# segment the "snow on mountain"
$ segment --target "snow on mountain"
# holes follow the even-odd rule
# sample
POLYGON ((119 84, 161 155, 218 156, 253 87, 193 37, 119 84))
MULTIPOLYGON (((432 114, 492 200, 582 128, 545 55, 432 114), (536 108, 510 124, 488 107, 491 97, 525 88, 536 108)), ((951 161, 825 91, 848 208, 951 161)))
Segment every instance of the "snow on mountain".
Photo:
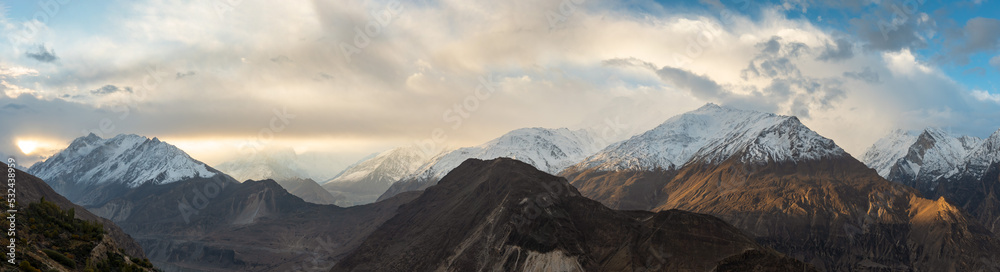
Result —
POLYGON ((151 139, 139 135, 123 134, 107 140, 90 133, 90 135, 76 139, 64 150, 43 161, 31 166, 28 172, 46 181, 64 181, 73 183, 88 184, 121 183, 131 188, 147 183, 164 184, 195 177, 210 178, 219 173, 203 163, 192 158, 178 148, 155 138, 151 139))
POLYGON ((479 146, 460 148, 456 150, 439 155, 423 166, 414 174, 404 178, 416 180, 420 182, 439 179, 466 160, 472 158, 487 160, 503 157, 508 157, 522 161, 550 174, 555 174, 588 156, 594 153, 601 148, 588 131, 584 130, 533 128, 522 128, 510 132, 479 146))
POLYGON ((632 170, 675 169, 691 161, 710 163, 719 163, 739 153, 743 161, 795 161, 848 155, 831 140, 819 135, 802 124, 797 118, 753 111, 728 108, 709 103, 699 109, 673 117, 653 129, 624 141, 609 146, 595 155, 589 157, 578 165, 584 168, 594 168, 607 171, 632 170))
POLYGON ((1000 162, 1000 130, 997 130, 986 139, 981 141, 975 148, 970 151, 966 161, 966 170, 972 175, 977 178, 981 177, 992 163, 1000 162))
POLYGON ((422 150, 414 146, 408 146, 406 147, 398 147, 361 160, 356 164, 351 166, 344 170, 341 174, 325 183, 349 183, 365 181, 381 183, 387 186, 414 172, 422 165, 427 162, 432 155, 425 154, 422 150))
POLYGON ((288 180, 307 177, 297 164, 298 160, 296 153, 290 148, 285 149, 265 149, 256 151, 229 161, 224 162, 216 166, 217 169, 229 175, 239 181, 271 179, 278 180, 288 180))
POLYGON ((881 177, 888 177, 891 168, 897 164, 899 160, 906 156, 910 148, 916 141, 921 132, 917 131, 911 131, 895 130, 888 135, 876 141, 865 153, 861 159, 863 163, 876 170, 881 177))
POLYGON ((879 140, 863 154, 862 160, 865 164, 877 171, 879 175, 893 181, 899 182, 913 186, 915 182, 928 183, 957 173, 973 150, 981 144, 982 140, 976 137, 964 136, 955 136, 939 128, 928 128, 921 131, 908 131, 896 130, 879 140))

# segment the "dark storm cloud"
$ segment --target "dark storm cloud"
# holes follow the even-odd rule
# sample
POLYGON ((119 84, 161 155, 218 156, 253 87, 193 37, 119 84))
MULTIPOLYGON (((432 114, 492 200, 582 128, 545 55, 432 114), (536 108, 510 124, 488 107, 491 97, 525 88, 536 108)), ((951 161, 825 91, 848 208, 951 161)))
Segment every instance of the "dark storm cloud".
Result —
POLYGON ((125 93, 133 93, 133 89, 130 87, 125 87, 121 88, 113 85, 106 85, 102 87, 97 89, 91 90, 90 93, 94 95, 107 95, 111 94, 124 92, 125 93))
POLYGON ((38 45, 34 51, 29 50, 24 54, 28 57, 36 60, 42 62, 50 63, 59 60, 55 53, 53 49, 49 49, 42 45, 38 45))
POLYGON ((823 61, 836 61, 848 59, 852 58, 854 55, 853 49, 853 45, 850 41, 845 38, 841 38, 836 40, 834 44, 826 44, 826 45, 823 51, 817 59, 823 61))

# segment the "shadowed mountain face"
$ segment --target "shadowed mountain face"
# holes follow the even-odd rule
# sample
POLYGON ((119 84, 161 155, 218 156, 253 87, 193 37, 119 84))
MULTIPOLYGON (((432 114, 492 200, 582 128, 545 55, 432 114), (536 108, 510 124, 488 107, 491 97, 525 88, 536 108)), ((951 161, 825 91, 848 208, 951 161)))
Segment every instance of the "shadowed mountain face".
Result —
POLYGON ((935 201, 920 198, 912 188, 884 180, 873 171, 848 155, 842 158, 791 162, 748 163, 734 158, 718 164, 692 163, 674 171, 638 171, 624 172, 569 169, 564 173, 584 194, 614 208, 636 208, 656 211, 678 209, 714 215, 754 236, 760 243, 829 271, 906 271, 912 269, 926 271, 993 271, 1000 268, 1000 244, 987 229, 956 207, 942 200, 935 201))
POLYGON ((934 191, 934 195, 942 197, 948 201, 968 212, 972 215, 993 232, 996 236, 1000 237, 1000 162, 993 164, 986 168, 981 176, 971 174, 961 175, 950 179, 944 182, 940 182, 934 191))
POLYGON ((413 201, 399 208, 398 213, 375 231, 352 253, 335 266, 332 271, 713 271, 811 271, 811 266, 783 256, 743 235, 739 230, 714 217, 676 210, 655 213, 640 211, 615 211, 584 197, 562 178, 547 174, 525 163, 511 159, 502 158, 486 161, 471 159, 466 161, 413 201))
POLYGON ((140 243, 154 263, 167 270, 255 271, 327 270, 336 261, 359 244, 369 233, 394 214, 397 207, 413 198, 416 194, 407 194, 379 203, 348 208, 308 203, 289 193, 273 180, 238 182, 222 178, 194 179, 159 185, 150 184, 138 187, 99 207, 92 208, 98 213, 112 219, 140 243))
MULTIPOLYGON (((17 239, 16 258, 17 264, 4 263, 2 271, 93 271, 153 271, 153 267, 145 257, 143 250, 137 242, 111 221, 97 216, 59 195, 41 179, 16 169, 14 175, 16 212, 9 215, 16 217, 16 235, 10 238, 17 239)), ((7 194, 2 202, 7 203, 7 194)), ((9 217, 6 212, 3 217, 9 217)))
POLYGON ((302 199, 307 202, 318 204, 335 204, 339 206, 347 206, 348 203, 344 195, 334 195, 322 187, 312 179, 288 178, 289 179, 278 180, 274 180, 288 192, 302 199))

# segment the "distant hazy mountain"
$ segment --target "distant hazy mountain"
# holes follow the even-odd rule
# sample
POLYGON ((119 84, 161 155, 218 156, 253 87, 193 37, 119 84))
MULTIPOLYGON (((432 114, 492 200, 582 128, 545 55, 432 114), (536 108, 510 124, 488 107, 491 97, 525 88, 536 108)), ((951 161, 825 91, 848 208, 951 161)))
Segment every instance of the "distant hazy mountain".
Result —
POLYGON ((300 160, 292 148, 286 149, 264 149, 256 151, 218 165, 217 169, 231 176, 239 181, 271 179, 275 180, 284 188, 292 194, 297 196, 308 202, 319 204, 332 204, 345 205, 350 203, 344 201, 345 197, 341 195, 336 196, 324 190, 314 180, 310 179, 298 164, 300 160))
POLYGON ((334 194, 343 195, 351 205, 367 204, 373 202, 393 184, 405 176, 413 173, 429 160, 433 154, 427 154, 415 146, 408 146, 395 148, 363 159, 357 163, 348 167, 340 175, 323 183, 322 187, 334 194))
POLYGON ((923 198, 912 188, 885 180, 872 170, 845 152, 832 141, 817 134, 793 117, 711 105, 671 118, 656 128, 609 147, 562 172, 582 194, 616 209, 661 211, 675 209, 714 215, 744 231, 763 244, 812 264, 825 271, 875 271, 880 270, 957 271, 1000 270, 1000 242, 978 221, 943 199, 933 200, 923 198))
POLYGON ((526 163, 506 158, 485 161, 470 159, 465 161, 417 198, 401 208, 396 215, 377 229, 354 251, 336 265, 332 271, 677 271, 815 271, 812 267, 758 244, 737 229, 714 217, 675 210, 657 212, 615 211, 582 196, 562 178, 547 174, 526 163))
POLYGON ((28 172, 44 180, 58 193, 65 196, 75 203, 86 206, 93 204, 99 204, 128 190, 143 185, 161 185, 193 178, 210 178, 222 173, 192 158, 175 146, 160 141, 156 138, 150 139, 139 135, 123 134, 106 140, 92 134, 74 140, 68 147, 42 162, 36 163, 29 168, 28 172))
POLYGON ((513 158, 527 163, 545 172, 554 174, 579 161, 600 149, 591 133, 585 130, 581 130, 534 128, 524 128, 512 131, 488 142, 478 146, 461 148, 435 156, 414 172, 402 178, 400 182, 394 184, 378 199, 385 199, 401 192, 425 189, 433 185, 447 173, 469 158, 484 159, 492 159, 502 157, 513 158))

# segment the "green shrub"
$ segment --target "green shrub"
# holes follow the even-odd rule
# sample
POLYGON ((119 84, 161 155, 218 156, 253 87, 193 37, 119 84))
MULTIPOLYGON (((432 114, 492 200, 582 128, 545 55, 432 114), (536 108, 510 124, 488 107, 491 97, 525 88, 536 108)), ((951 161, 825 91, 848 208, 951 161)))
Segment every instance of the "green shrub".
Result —
POLYGON ((41 249, 45 254, 51 258, 64 266, 72 269, 76 269, 76 265, 75 261, 56 251, 47 249, 41 249))
POLYGON ((22 271, 33 272, 41 272, 40 270, 34 267, 26 260, 20 262, 19 267, 22 271))

